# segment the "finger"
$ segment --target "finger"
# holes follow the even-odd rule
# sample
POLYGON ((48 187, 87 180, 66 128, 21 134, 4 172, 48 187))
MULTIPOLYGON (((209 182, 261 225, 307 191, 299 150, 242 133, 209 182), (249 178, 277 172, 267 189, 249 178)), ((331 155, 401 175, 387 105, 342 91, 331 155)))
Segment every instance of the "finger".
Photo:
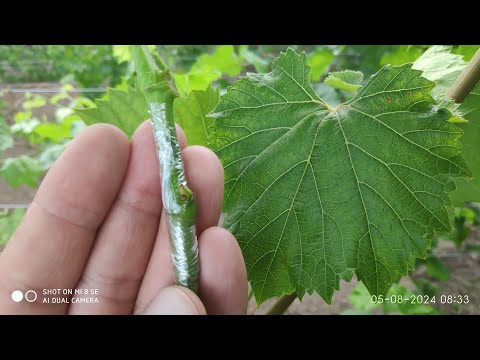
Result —
MULTIPOLYGON (((132 313, 141 282, 147 266, 158 229, 162 207, 159 168, 150 121, 146 121, 139 126, 132 138, 130 160, 124 181, 116 200, 99 231, 95 243, 80 281, 77 286, 80 294, 85 294, 85 290, 92 289, 98 289, 98 303, 74 302, 69 309, 70 314, 128 314, 132 313)), ((186 146, 186 138, 181 128, 177 126, 177 134, 181 146, 186 146)), ((86 298, 90 295, 80 295, 86 298)))
POLYGON ((130 148, 127 137, 118 129, 110 125, 98 124, 87 128, 70 144, 46 176, 25 216, 23 221, 0 258, 0 313, 33 313, 42 314, 62 313, 66 311, 67 304, 42 303, 42 289, 73 289, 80 277, 95 238, 97 229, 105 218, 120 188, 128 163, 130 148), (38 295, 37 301, 31 303, 24 301, 15 304, 10 297, 13 290, 26 291, 30 289, 36 291, 38 295))
POLYGON ((196 225, 197 235, 201 234, 205 229, 218 224, 223 201, 224 185, 224 174, 223 167, 219 159, 212 151, 205 147, 201 146, 190 146, 183 151, 183 155, 187 180, 190 187, 194 193, 197 204, 198 210, 196 225))
POLYGON ((206 309, 208 314, 246 314, 248 299, 248 288, 246 268, 240 248, 235 238, 228 230, 218 227, 211 227, 202 233, 199 240, 200 268, 200 288, 199 295, 206 309))
POLYGON ((205 308, 197 295, 187 288, 179 286, 172 286, 160 290, 156 297, 153 300, 146 308, 142 314, 147 315, 206 315, 206 311, 205 308))
MULTIPOLYGON (((208 149, 200 146, 187 147, 183 152, 183 156, 187 180, 195 195, 198 210, 197 223, 197 234, 199 234, 209 227, 217 225, 220 214, 223 198, 223 182, 224 178, 222 165, 214 153, 208 149)), ((169 237, 166 228, 165 216, 162 215, 159 230, 148 266, 147 270, 143 279, 136 305, 136 309, 140 311, 149 304, 161 288, 175 284, 173 268, 171 262, 169 237)))

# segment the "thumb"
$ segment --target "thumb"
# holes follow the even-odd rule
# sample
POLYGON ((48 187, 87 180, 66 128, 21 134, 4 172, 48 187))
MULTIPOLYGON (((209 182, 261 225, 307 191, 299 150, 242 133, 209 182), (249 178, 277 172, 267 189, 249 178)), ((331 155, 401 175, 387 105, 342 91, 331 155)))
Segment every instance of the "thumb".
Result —
POLYGON ((206 315, 206 311, 204 305, 195 293, 185 287, 179 286, 172 286, 161 289, 152 302, 147 306, 142 314, 149 315, 206 315))

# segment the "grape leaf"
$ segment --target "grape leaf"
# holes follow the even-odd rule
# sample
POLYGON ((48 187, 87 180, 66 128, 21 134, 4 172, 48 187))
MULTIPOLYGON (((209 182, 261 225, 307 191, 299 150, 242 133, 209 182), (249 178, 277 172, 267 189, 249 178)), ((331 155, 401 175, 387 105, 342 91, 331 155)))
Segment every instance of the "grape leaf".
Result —
POLYGON ((221 78, 222 74, 226 74, 230 76, 236 76, 240 73, 242 60, 236 54, 232 45, 218 46, 213 54, 204 54, 197 59, 189 71, 185 73, 177 72, 174 75, 175 80, 179 93, 183 96, 187 96, 191 91, 198 90, 206 90, 210 83, 221 78))
POLYGON ((327 77, 324 82, 329 85, 335 88, 351 92, 355 92, 361 87, 360 83, 362 82, 363 78, 363 73, 358 71, 348 70, 343 70, 345 71, 333 72, 329 73, 327 77))
POLYGON ((14 158, 7 158, 0 169, 0 175, 2 175, 11 187, 16 188, 23 184, 27 185, 33 188, 37 186, 39 177, 45 171, 37 160, 25 155, 14 158))
POLYGON ((408 64, 393 67, 385 66, 370 79, 351 100, 333 109, 316 95, 309 82, 310 68, 305 54, 298 55, 290 49, 274 61, 272 71, 267 74, 249 74, 230 87, 211 116, 215 118, 209 141, 225 168, 225 225, 236 237, 242 249, 256 300, 259 304, 271 297, 296 291, 300 298, 315 291, 329 304, 341 278, 349 282, 354 272, 372 294, 385 294, 391 285, 405 275, 414 257, 426 257, 426 242, 436 230, 450 231, 450 226, 446 206, 449 202, 447 192, 455 188, 451 176, 469 176, 470 172, 460 154, 460 129, 447 121, 451 115, 447 109, 437 109, 429 93, 435 85, 408 64))
POLYGON ((215 90, 211 85, 205 90, 197 90, 193 91, 185 98, 177 98, 174 102, 174 113, 175 121, 183 128, 188 140, 189 145, 201 145, 206 146, 210 126, 213 120, 207 116, 215 107, 219 101, 219 89, 215 90))
POLYGON ((78 109, 76 110, 78 114, 87 125, 98 123, 109 123, 114 125, 121 129, 131 138, 134 132, 141 122, 149 118, 147 103, 143 95, 140 91, 131 89, 127 91, 113 89, 109 89, 107 94, 109 98, 95 100, 96 108, 78 109))

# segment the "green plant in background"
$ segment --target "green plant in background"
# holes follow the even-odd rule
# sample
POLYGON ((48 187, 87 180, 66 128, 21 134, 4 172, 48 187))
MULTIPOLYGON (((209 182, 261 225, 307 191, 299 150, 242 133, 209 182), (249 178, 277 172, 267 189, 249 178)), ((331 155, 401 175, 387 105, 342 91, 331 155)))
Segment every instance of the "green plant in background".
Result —
MULTIPOLYGON (((63 79, 76 82, 80 87, 113 86, 120 82, 126 72, 128 64, 124 63, 119 64, 115 56, 111 45, 23 45, 1 45, 0 50, 0 83, 36 82, 43 81, 59 81, 63 79)), ((95 96, 95 93, 89 93, 88 96, 95 96)))
POLYGON ((26 139, 32 150, 32 154, 0 160, 0 174, 7 182, 11 186, 15 188, 24 185, 36 188, 39 179, 51 166, 74 136, 86 126, 74 110, 79 107, 90 107, 94 105, 92 101, 84 97, 72 97, 69 93, 74 87, 70 84, 65 84, 59 93, 49 99, 39 95, 27 93, 22 104, 23 110, 16 113, 13 117, 14 124, 8 126, 4 120, 0 124, 0 134, 6 139, 3 146, 4 150, 14 145, 14 140, 26 139), (54 119, 48 118, 44 115, 40 117, 34 116, 34 111, 48 105, 56 107, 54 119))

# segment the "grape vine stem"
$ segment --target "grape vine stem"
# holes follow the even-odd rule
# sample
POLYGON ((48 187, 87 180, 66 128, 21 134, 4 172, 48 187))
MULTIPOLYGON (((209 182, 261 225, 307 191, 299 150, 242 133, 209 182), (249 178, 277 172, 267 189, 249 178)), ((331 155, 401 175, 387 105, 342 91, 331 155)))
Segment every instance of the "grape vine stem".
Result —
POLYGON ((480 80, 480 49, 479 49, 453 84, 450 88, 447 93, 447 97, 453 99, 457 103, 462 103, 471 91, 480 80))
POLYGON ((295 300, 297 296, 296 292, 293 293, 288 295, 283 295, 272 307, 266 314, 267 315, 282 315, 295 300))

